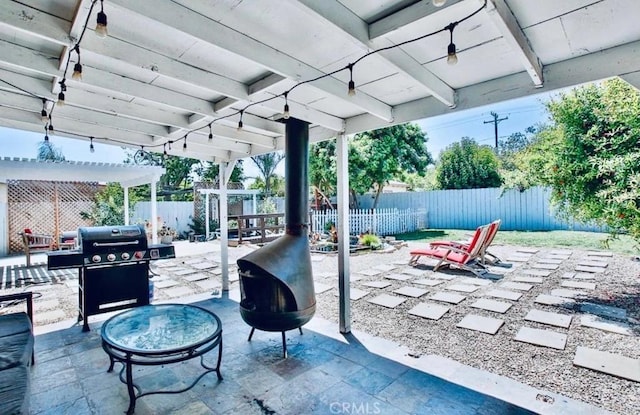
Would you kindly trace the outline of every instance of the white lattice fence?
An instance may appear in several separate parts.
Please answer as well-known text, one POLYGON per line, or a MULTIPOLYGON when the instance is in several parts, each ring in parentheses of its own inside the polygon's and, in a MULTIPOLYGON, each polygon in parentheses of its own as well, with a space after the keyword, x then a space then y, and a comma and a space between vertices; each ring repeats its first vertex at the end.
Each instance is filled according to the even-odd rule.
MULTIPOLYGON (((350 234, 361 234, 367 232, 371 232, 383 236, 409 232, 427 227, 426 218, 427 214, 426 210, 415 210, 411 209, 401 210, 393 208, 371 210, 365 209, 353 209, 349 211, 350 223, 350 234)), ((328 211, 315 211, 311 213, 311 228, 312 232, 325 232, 330 225, 330 223, 337 224, 337 211, 332 210, 328 211)))

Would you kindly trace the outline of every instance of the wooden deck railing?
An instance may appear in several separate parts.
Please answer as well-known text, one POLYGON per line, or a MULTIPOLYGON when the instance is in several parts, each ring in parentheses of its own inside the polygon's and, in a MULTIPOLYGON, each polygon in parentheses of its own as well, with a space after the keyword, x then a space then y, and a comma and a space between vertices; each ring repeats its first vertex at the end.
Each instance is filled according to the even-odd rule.
POLYGON ((283 234, 285 229, 284 218, 284 213, 276 213, 274 214, 263 214, 247 215, 229 216, 228 220, 237 222, 237 227, 233 228, 229 226, 229 244, 231 245, 235 243, 240 244, 244 242, 259 243, 264 243, 272 241, 283 234))

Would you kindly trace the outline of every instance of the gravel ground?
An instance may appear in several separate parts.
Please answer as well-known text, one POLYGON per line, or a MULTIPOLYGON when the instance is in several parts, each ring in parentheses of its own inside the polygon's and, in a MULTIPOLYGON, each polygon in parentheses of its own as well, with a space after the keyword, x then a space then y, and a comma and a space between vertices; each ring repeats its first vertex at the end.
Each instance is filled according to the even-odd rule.
MULTIPOLYGON (((454 305, 438 322, 410 315, 408 311, 420 302, 436 302, 427 299, 432 293, 443 291, 443 287, 472 275, 458 270, 431 271, 431 266, 419 265, 427 279, 438 274, 456 276, 455 280, 433 287, 425 287, 406 281, 387 280, 393 285, 381 290, 361 285, 367 281, 378 281, 384 279, 384 274, 374 277, 358 274, 379 264, 396 264, 395 274, 406 268, 411 248, 414 244, 391 253, 352 256, 350 263, 351 275, 363 277, 352 283, 352 287, 371 292, 365 298, 352 302, 352 328, 391 340, 409 347, 415 355, 434 354, 447 357, 467 365, 511 378, 531 386, 568 396, 620 414, 640 414, 640 384, 572 365, 577 346, 583 346, 640 359, 640 263, 633 261, 629 256, 615 255, 611 258, 602 258, 609 264, 604 273, 595 275, 596 290, 583 300, 627 309, 628 322, 634 331, 632 337, 580 326, 577 307, 567 308, 534 304, 534 299, 540 294, 549 294, 552 289, 559 288, 564 272, 573 272, 577 262, 586 258, 587 251, 572 250, 572 255, 541 284, 536 284, 517 301, 494 299, 514 304, 504 315, 469 307, 478 298, 489 298, 484 295, 486 290, 501 285, 498 281, 471 294, 460 304, 454 305), (524 325, 534 328, 547 329, 568 334, 565 350, 559 350, 533 345, 513 340, 517 332, 524 325), (395 309, 385 308, 365 301, 380 293, 387 293, 404 286, 412 286, 426 289, 430 292, 418 299, 410 298, 395 309), (468 312, 504 320, 505 324, 495 336, 454 327, 468 312), (532 308, 574 316, 569 330, 532 322, 524 322, 524 317, 532 308)), ((319 313, 322 317, 337 322, 338 308, 336 289, 318 295, 319 313)), ((329 257, 314 264, 314 270, 323 272, 322 284, 336 284, 337 257, 329 257)), ((509 281, 552 249, 540 249, 526 264, 515 264, 504 276, 502 281, 509 281)), ((498 246, 491 250, 502 258, 507 258, 520 247, 498 246)), ((430 264, 421 259, 420 264, 430 264)))
MULTIPOLYGON (((504 315, 469 307, 477 298, 489 298, 483 293, 492 288, 499 288, 502 281, 511 281, 525 269, 552 250, 544 247, 526 263, 512 262, 513 268, 493 268, 494 272, 505 274, 502 279, 467 295, 467 299, 451 308, 440 320, 434 321, 410 315, 408 311, 420 302, 436 303, 428 299, 433 293, 443 291, 445 286, 462 282, 473 274, 456 270, 431 271, 432 264, 422 259, 417 269, 423 271, 423 276, 413 276, 408 282, 383 278, 389 273, 398 273, 411 268, 407 265, 411 248, 421 244, 408 244, 385 253, 362 253, 351 256, 350 268, 353 279, 351 287, 370 292, 364 298, 351 302, 352 329, 388 339, 408 347, 414 356, 433 354, 447 357, 467 365, 511 378, 534 387, 568 396, 620 414, 640 414, 640 384, 575 366, 572 362, 578 345, 640 359, 640 263, 623 254, 601 259, 609 263, 604 273, 595 275, 596 290, 589 292, 587 301, 624 308, 633 331, 632 337, 580 326, 578 309, 533 304, 535 297, 560 287, 564 272, 573 272, 577 263, 587 257, 587 251, 571 250, 572 254, 541 284, 536 284, 517 301, 494 299, 513 304, 504 315), (515 341, 514 337, 521 326, 533 327, 569 334, 565 350, 557 350, 515 341), (468 313, 503 319, 505 323, 495 336, 454 327, 468 313), (409 298, 393 310, 366 301, 381 293, 396 295, 391 292, 405 285, 428 290, 421 298, 409 298), (524 321, 525 314, 533 308, 574 316, 569 330, 524 321), (443 275, 456 278, 435 287, 425 287, 411 282, 423 278, 436 278, 443 275), (383 265, 394 266, 394 270, 373 277, 359 273, 383 265), (381 290, 365 286, 363 282, 386 280, 392 285, 381 290)), ((42 295, 36 299, 36 326, 72 319, 77 315, 77 279, 71 270, 66 276, 62 276, 53 284, 35 285, 32 289, 42 295)), ((317 294, 317 315, 338 323, 337 275, 338 263, 336 254, 312 254, 315 282, 331 286, 330 290, 317 294)), ((198 282, 189 282, 173 275, 166 268, 153 265, 162 278, 180 279, 185 294, 203 294, 211 291, 211 285, 219 285, 219 276, 212 273, 208 285, 198 282)), ((188 267, 203 260, 219 260, 219 253, 208 253, 170 260, 179 266, 188 267)), ((505 260, 520 248, 512 246, 494 246, 491 251, 505 260)), ((252 247, 229 248, 230 262, 250 252, 252 247)), ((238 290, 237 271, 231 267, 231 290, 238 290)), ((156 288, 156 300, 171 299, 166 290, 156 288)), ((19 288, 2 292, 23 291, 19 288)))

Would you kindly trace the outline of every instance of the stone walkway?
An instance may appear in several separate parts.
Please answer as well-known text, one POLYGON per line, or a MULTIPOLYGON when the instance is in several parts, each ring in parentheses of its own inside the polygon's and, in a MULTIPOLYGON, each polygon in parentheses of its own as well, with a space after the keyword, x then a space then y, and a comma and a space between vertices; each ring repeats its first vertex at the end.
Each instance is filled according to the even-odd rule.
MULTIPOLYGON (((569 250, 540 250, 527 248, 516 251, 502 263, 490 268, 489 279, 461 276, 455 277, 442 273, 427 273, 424 266, 410 267, 402 262, 384 266, 384 272, 379 266, 362 270, 352 278, 351 300, 368 302, 382 307, 394 309, 410 298, 419 298, 423 301, 409 310, 408 314, 437 321, 455 307, 470 301, 469 307, 492 312, 494 316, 488 317, 472 313, 467 314, 451 329, 464 329, 495 335, 505 323, 501 318, 523 297, 531 296, 530 292, 534 285, 542 284, 559 269, 561 264, 572 257, 573 252, 569 250), (401 281, 407 285, 395 290, 387 280, 401 281), (378 278, 358 284, 358 275, 378 278), (467 296, 474 292, 473 300, 467 296), (356 288, 361 285, 368 290, 356 288)), ((574 272, 563 273, 561 283, 548 286, 545 293, 536 295, 534 301, 537 307, 529 309, 520 320, 521 326, 512 340, 564 351, 569 336, 572 319, 578 319, 579 326, 593 328, 615 334, 631 336, 633 331, 627 320, 627 314, 624 309, 580 300, 597 288, 597 275, 605 271, 613 254, 607 252, 590 252, 578 259, 574 272), (528 322, 540 323, 544 328, 532 328, 528 322)), ((572 364, 630 380, 640 382, 640 360, 579 345, 572 364)))

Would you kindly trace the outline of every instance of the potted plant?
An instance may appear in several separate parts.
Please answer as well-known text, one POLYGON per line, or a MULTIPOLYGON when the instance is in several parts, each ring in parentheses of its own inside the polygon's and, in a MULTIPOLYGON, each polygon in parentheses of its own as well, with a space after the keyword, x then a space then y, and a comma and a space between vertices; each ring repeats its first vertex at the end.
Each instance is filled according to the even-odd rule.
POLYGON ((173 240, 177 235, 177 232, 172 228, 163 224, 158 230, 158 235, 160 238, 160 243, 165 244, 171 244, 173 240))

